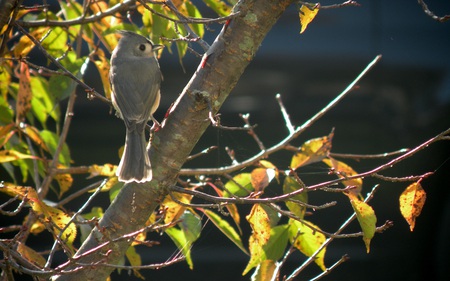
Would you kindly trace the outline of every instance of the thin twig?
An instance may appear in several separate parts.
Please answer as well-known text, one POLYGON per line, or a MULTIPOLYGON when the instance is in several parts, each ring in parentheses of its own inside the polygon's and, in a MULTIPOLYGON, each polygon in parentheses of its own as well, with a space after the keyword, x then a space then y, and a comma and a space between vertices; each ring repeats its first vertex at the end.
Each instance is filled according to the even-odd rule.
POLYGON ((276 100, 277 100, 280 107, 281 112, 285 121, 285 124, 290 134, 293 134, 295 130, 294 126, 292 124, 288 113, 281 99, 281 95, 279 94, 276 95, 276 100))
POLYGON ((250 158, 238 164, 217 168, 182 169, 179 175, 209 175, 214 174, 219 175, 236 171, 252 165, 262 159, 266 158, 270 155, 285 148, 290 142, 296 138, 340 102, 347 94, 351 92, 360 81, 381 59, 381 55, 377 55, 371 63, 369 63, 361 73, 348 85, 346 89, 326 106, 302 125, 296 128, 294 132, 290 134, 277 144, 264 151, 262 151, 250 158))
POLYGON ((349 258, 347 255, 343 255, 338 261, 328 268, 323 272, 312 279, 309 280, 312 281, 316 281, 329 274, 333 270, 343 263, 349 260, 349 258))
POLYGON ((250 116, 247 112, 247 114, 240 114, 239 116, 242 118, 246 125, 245 124, 245 128, 249 128, 248 133, 254 139, 258 146, 261 151, 265 151, 266 150, 264 145, 256 133, 253 128, 255 128, 250 124, 249 120, 250 116))
MULTIPOLYGON (((318 254, 334 240, 334 238, 333 237, 329 237, 315 252, 315 253, 308 258, 300 267, 293 271, 291 275, 285 280, 287 281, 291 281, 302 271, 310 264, 314 261, 318 254)), ((356 217, 356 213, 354 212, 339 228, 334 234, 337 235, 341 233, 356 217)), ((380 185, 376 185, 369 194, 364 201, 365 202, 367 203, 373 196, 373 195, 377 190, 379 186, 380 185)))
POLYGON ((421 6, 425 13, 426 14, 432 18, 432 19, 440 22, 444 22, 450 19, 450 15, 446 15, 441 17, 434 14, 428 7, 426 3, 422 0, 418 0, 418 2, 421 6))

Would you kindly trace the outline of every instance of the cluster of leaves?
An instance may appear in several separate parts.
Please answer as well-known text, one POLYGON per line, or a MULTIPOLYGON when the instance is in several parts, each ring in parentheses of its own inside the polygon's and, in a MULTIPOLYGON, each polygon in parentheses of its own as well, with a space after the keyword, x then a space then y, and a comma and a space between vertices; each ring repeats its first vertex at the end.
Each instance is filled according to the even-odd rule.
MULTIPOLYGON (((121 29, 136 31, 151 38, 156 43, 164 44, 170 52, 175 45, 180 60, 187 53, 189 40, 203 37, 205 31, 202 23, 186 20, 202 18, 199 10, 189 1, 171 1, 181 16, 175 14, 172 8, 157 0, 147 4, 136 3, 133 19, 142 22, 141 28, 122 18, 119 14, 102 16, 109 8, 130 5, 130 1, 95 1, 84 7, 74 0, 58 1, 60 12, 27 10, 18 13, 16 19, 24 23, 39 22, 77 22, 73 24, 50 26, 44 24, 31 27, 1 59, 0 80, 0 162, 11 178, 11 183, 2 181, 0 190, 29 206, 36 219, 30 223, 28 231, 35 234, 48 230, 68 254, 73 254, 75 237, 80 236, 83 242, 89 232, 81 222, 88 220, 94 221, 103 215, 103 209, 95 207, 80 217, 62 209, 60 205, 53 206, 43 199, 48 195, 40 191, 41 179, 49 177, 57 181, 58 187, 51 185, 53 191, 60 200, 75 186, 70 172, 58 174, 57 170, 70 168, 73 162, 61 128, 62 116, 59 103, 74 93, 77 83, 73 78, 82 80, 89 63, 93 63, 100 74, 106 99, 111 98, 108 78, 109 62, 104 50, 110 51, 116 46, 118 38, 114 31, 121 29), (46 66, 37 66, 28 57, 36 46, 46 55, 48 62, 46 66), (90 16, 98 16, 98 20, 87 23, 82 21, 90 16), (19 186, 33 181, 37 188, 19 186), (86 47, 88 51, 84 55, 81 46, 86 47)), ((376 229, 376 217, 373 209, 361 199, 360 193, 363 183, 361 177, 348 165, 330 156, 332 135, 305 142, 294 155, 289 166, 291 170, 286 173, 267 160, 261 160, 251 171, 238 174, 222 185, 208 182, 187 189, 195 190, 204 185, 211 187, 219 198, 226 199, 218 212, 191 204, 194 197, 188 194, 173 192, 161 203, 162 216, 152 215, 148 221, 149 230, 163 229, 179 248, 191 268, 193 264, 190 251, 192 245, 201 235, 203 214, 240 249, 250 256, 244 275, 257 266, 256 274, 275 272, 279 266, 287 247, 298 250, 306 256, 311 257, 322 270, 326 270, 325 262, 327 233, 304 216, 308 207, 308 192, 312 191, 303 184, 294 171, 312 163, 322 162, 329 167, 331 173, 337 176, 345 187, 342 191, 348 198, 362 229, 362 236, 368 252, 376 229), (241 220, 236 201, 241 199, 252 200, 264 199, 265 189, 277 184, 281 186, 286 200, 271 201, 255 201, 246 219, 252 230, 246 248, 241 228, 241 220), (224 207, 232 219, 232 224, 224 216, 224 207), (273 203, 279 201, 285 201, 285 208, 273 203), (289 216, 288 222, 281 220, 281 216, 289 216)), ((424 191, 418 182, 409 186, 400 198, 401 211, 412 228, 425 200, 424 191)), ((122 186, 117 180, 115 173, 116 166, 111 164, 98 165, 92 164, 86 171, 91 177, 100 176, 108 179, 102 186, 102 191, 108 191, 112 201, 122 186)), ((20 242, 17 250, 25 259, 42 267, 46 265, 44 257, 20 242)), ((203 0, 206 4, 220 16, 228 16, 235 1, 203 0)), ((144 230, 136 238, 126 255, 131 265, 141 265, 141 259, 135 247, 147 239, 144 230)), ((303 33, 318 11, 319 5, 301 7, 299 14, 303 33)), ((30 220, 27 216, 24 225, 30 220)))
MULTIPOLYGON (((192 197, 188 195, 168 200, 169 206, 176 205, 177 217, 189 215, 188 223, 180 223, 177 232, 178 236, 170 235, 187 258, 188 263, 192 267, 192 262, 190 258, 190 248, 192 241, 186 242, 187 237, 196 238, 193 233, 199 234, 201 222, 197 212, 204 213, 213 224, 241 250, 250 256, 249 261, 243 272, 243 276, 252 269, 258 267, 254 276, 275 276, 281 265, 287 248, 296 249, 307 257, 313 257, 316 264, 323 270, 327 269, 324 261, 326 250, 325 242, 330 234, 321 230, 319 226, 304 218, 308 208, 315 208, 308 204, 308 193, 317 190, 308 188, 295 173, 296 170, 313 163, 321 162, 328 166, 331 174, 335 174, 346 188, 335 190, 345 195, 349 200, 362 230, 362 237, 368 253, 370 249, 370 242, 377 230, 375 213, 371 206, 362 199, 360 194, 363 184, 362 178, 350 166, 330 156, 332 133, 328 136, 309 140, 302 145, 291 159, 290 171, 283 172, 270 162, 266 160, 259 161, 257 167, 250 172, 244 172, 236 175, 223 185, 207 183, 220 198, 230 198, 263 199, 266 188, 271 188, 281 185, 283 193, 280 197, 289 196, 284 201, 287 211, 278 205, 273 204, 275 197, 268 198, 265 202, 261 201, 255 202, 246 218, 253 232, 248 239, 248 249, 244 246, 239 212, 236 204, 225 204, 220 208, 225 208, 236 226, 233 226, 219 213, 203 208, 192 208, 182 207, 172 201, 182 201, 184 205, 189 204, 192 197), (282 216, 290 217, 286 223, 281 220, 282 216)), ((425 193, 417 181, 407 187, 400 197, 400 208, 401 212, 413 230, 415 218, 419 215, 425 201, 425 193)))

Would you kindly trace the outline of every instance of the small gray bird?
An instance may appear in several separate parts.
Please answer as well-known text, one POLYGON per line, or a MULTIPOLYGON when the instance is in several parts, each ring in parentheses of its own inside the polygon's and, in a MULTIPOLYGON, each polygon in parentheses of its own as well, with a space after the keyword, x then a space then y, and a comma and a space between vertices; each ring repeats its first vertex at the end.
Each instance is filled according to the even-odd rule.
POLYGON ((152 177, 152 172, 150 160, 146 148, 145 127, 150 118, 156 122, 153 115, 160 103, 160 85, 162 78, 159 65, 154 52, 164 47, 161 45, 155 45, 148 39, 135 33, 128 31, 120 31, 121 37, 116 48, 112 52, 109 76, 113 94, 112 97, 112 102, 118 116, 123 119, 126 127, 126 135, 124 151, 116 173, 120 182, 143 182, 150 181, 152 177))

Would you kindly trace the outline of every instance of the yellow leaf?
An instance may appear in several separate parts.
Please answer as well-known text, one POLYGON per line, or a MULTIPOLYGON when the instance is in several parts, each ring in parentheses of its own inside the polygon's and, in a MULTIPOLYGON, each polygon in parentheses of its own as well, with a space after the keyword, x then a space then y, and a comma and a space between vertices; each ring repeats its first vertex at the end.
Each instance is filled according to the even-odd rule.
POLYGON ((173 196, 176 200, 186 204, 189 204, 192 198, 192 196, 187 194, 183 194, 175 192, 172 192, 172 195, 167 195, 162 204, 161 205, 161 209, 166 209, 164 220, 165 223, 169 223, 173 222, 177 220, 182 216, 186 209, 186 207, 181 205, 177 202, 172 199, 173 196))
MULTIPOLYGON (((131 266, 141 266, 142 264, 141 256, 137 252, 135 248, 136 247, 131 246, 127 249, 126 254, 126 256, 131 266)), ((133 274, 137 277, 143 280, 145 279, 140 273, 138 269, 133 268, 133 274)))
POLYGON ((306 29, 309 23, 313 22, 312 21, 316 16, 320 8, 320 4, 318 3, 311 8, 309 6, 303 5, 301 7, 299 13, 301 28, 300 34, 304 32, 306 29))
MULTIPOLYGON (((358 174, 355 170, 343 162, 334 159, 330 157, 326 159, 321 160, 326 164, 333 169, 333 173, 335 173, 341 179, 353 176, 358 174)), ((342 184, 347 187, 355 187, 349 191, 356 195, 360 194, 362 187, 363 182, 361 178, 357 178, 353 179, 347 180, 342 181, 342 184)))
POLYGON ((400 208, 401 213, 410 226, 410 230, 413 231, 415 224, 415 220, 420 214, 425 203, 426 199, 426 193, 419 182, 417 182, 408 186, 402 193, 399 198, 400 208))
POLYGON ((9 162, 22 159, 37 159, 39 158, 31 155, 24 154, 14 150, 3 150, 1 151, 0 152, 0 163, 7 162, 9 162))
POLYGON ((32 94, 30 83, 30 78, 28 66, 25 62, 21 62, 20 66, 19 81, 19 86, 18 93, 16 101, 16 124, 19 125, 19 123, 24 121, 28 112, 31 108, 31 104, 32 94))
MULTIPOLYGON (((71 218, 68 214, 56 208, 49 206, 39 199, 36 190, 30 187, 18 186, 11 184, 3 183, 3 188, 0 189, 0 191, 4 192, 13 196, 17 196, 21 199, 27 198, 29 204, 33 210, 38 216, 43 215, 43 220, 32 227, 36 233, 43 228, 40 223, 49 223, 53 230, 56 235, 59 235, 61 229, 64 229, 71 218)), ((61 236, 61 239, 67 243, 67 245, 72 245, 75 238, 77 234, 77 230, 75 224, 71 223, 64 231, 61 236)))
MULTIPOLYGON (((71 174, 66 173, 68 174, 57 174, 55 177, 55 178, 58 183, 59 187, 60 187, 58 196, 61 198, 63 194, 67 192, 69 190, 73 183, 73 179, 71 175, 71 174)), ((60 164, 59 166, 58 164, 58 168, 66 168, 65 166, 60 164)))
POLYGON ((290 167, 294 170, 302 166, 312 163, 320 161, 327 156, 331 149, 332 144, 331 142, 334 134, 332 131, 328 136, 312 139, 307 141, 300 147, 300 151, 294 155, 291 161, 290 167))
POLYGON ((95 60, 94 62, 100 75, 102 82, 106 98, 111 99, 111 90, 109 80, 109 70, 110 66, 108 61, 106 58, 103 50, 99 48, 98 50, 97 48, 96 55, 98 56, 99 60, 95 60))
POLYGON ((266 256, 263 247, 269 240, 271 227, 270 220, 269 216, 264 209, 260 204, 254 204, 250 213, 246 218, 250 225, 252 229, 252 233, 249 239, 250 260, 243 272, 243 276, 250 270, 266 259, 266 256))
POLYGON ((94 164, 94 165, 89 166, 89 172, 90 174, 88 178, 91 178, 97 176, 102 176, 111 177, 115 176, 115 171, 116 173, 117 166, 110 164, 98 165, 94 164))
MULTIPOLYGON (((14 56, 17 57, 23 57, 27 56, 29 52, 33 49, 34 45, 30 38, 24 35, 20 38, 20 39, 18 43, 14 46, 14 56)), ((38 39, 38 40, 48 31, 49 27, 41 27, 31 31, 30 34, 33 37, 38 39)))
MULTIPOLYGON (((291 244, 301 252, 308 257, 311 257, 322 245, 326 240, 326 238, 324 234, 317 231, 314 229, 320 229, 319 227, 310 222, 304 221, 305 223, 291 219, 289 221, 289 237, 291 244)), ((326 246, 317 254, 314 260, 317 265, 323 270, 325 271, 326 267, 324 263, 324 259, 326 251, 326 246)))
POLYGON ((348 193, 347 195, 349 198, 352 206, 363 232, 363 240, 366 246, 367 253, 371 252, 370 251, 370 242, 374 235, 376 230, 376 223, 377 219, 374 211, 371 206, 364 202, 359 199, 356 195, 352 193, 348 193))

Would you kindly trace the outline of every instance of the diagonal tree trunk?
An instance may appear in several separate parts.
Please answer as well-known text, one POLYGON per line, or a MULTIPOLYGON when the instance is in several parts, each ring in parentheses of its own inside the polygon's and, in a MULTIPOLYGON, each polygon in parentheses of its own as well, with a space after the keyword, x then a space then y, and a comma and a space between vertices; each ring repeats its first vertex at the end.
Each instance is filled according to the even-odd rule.
POLYGON ((174 105, 168 117, 163 124, 161 130, 154 135, 150 152, 153 169, 153 178, 151 182, 142 184, 132 183, 126 184, 107 210, 99 223, 99 227, 94 229, 79 250, 75 256, 79 264, 91 264, 70 274, 58 276, 54 280, 105 280, 114 268, 94 264, 103 262, 110 264, 117 264, 124 254, 131 242, 124 239, 106 245, 99 250, 86 255, 91 250, 106 242, 142 228, 150 215, 157 207, 160 200, 167 192, 167 188, 175 184, 178 172, 195 145, 210 123, 208 116, 210 106, 215 114, 219 109, 234 87, 247 66, 253 59, 263 39, 285 10, 294 1, 290 0, 242 0, 235 6, 234 11, 240 13, 237 17, 231 20, 222 30, 210 48, 193 76, 174 105))

